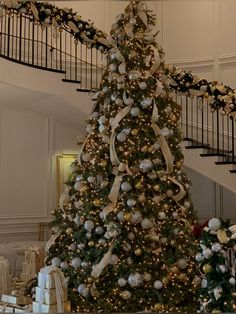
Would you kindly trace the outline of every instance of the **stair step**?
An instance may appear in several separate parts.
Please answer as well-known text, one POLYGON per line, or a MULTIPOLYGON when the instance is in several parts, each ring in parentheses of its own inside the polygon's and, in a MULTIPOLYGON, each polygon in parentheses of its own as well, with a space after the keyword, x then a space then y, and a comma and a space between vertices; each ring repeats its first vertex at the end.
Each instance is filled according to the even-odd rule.
POLYGON ((215 157, 213 156, 217 157, 217 156, 221 157, 225 157, 226 155, 222 153, 218 153, 210 152, 208 153, 203 153, 199 155, 202 157, 215 157))
POLYGON ((230 173, 236 173, 236 170, 230 170, 230 173))
POLYGON ((77 88, 76 91, 81 92, 89 92, 92 90, 89 89, 77 88))
POLYGON ((199 142, 190 138, 185 138, 184 140, 191 142, 191 143, 188 144, 190 145, 186 145, 185 148, 187 149, 191 149, 208 148, 209 146, 209 144, 205 144, 201 142, 199 142))
POLYGON ((224 161, 219 161, 215 162, 215 164, 220 165, 221 165, 236 164, 236 160, 228 160, 224 161))
POLYGON ((73 83, 77 83, 79 84, 82 82, 78 80, 64 79, 62 79, 63 82, 73 83))

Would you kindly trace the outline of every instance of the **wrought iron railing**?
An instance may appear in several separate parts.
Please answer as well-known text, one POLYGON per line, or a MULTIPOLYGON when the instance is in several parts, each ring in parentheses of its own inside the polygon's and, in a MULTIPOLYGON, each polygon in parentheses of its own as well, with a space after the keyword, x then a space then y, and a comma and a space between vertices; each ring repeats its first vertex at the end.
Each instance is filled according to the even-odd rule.
POLYGON ((51 25, 43 28, 40 24, 34 21, 33 17, 22 13, 17 14, 13 11, 10 15, 6 14, 6 10, 3 10, 0 20, 0 56, 25 64, 48 70, 61 72, 65 72, 65 81, 80 82, 79 89, 87 91, 98 87, 101 79, 102 72, 103 54, 95 48, 88 47, 89 44, 84 44, 77 40, 70 34, 69 30, 61 29, 61 31, 57 30, 51 25))
MULTIPOLYGON (((182 108, 181 123, 183 132, 183 136, 186 141, 188 141, 186 148, 191 149, 201 148, 204 151, 200 154, 202 157, 215 156, 219 158, 215 163, 219 165, 229 164, 236 165, 235 146, 236 136, 235 125, 235 121, 232 116, 226 114, 220 109, 213 110, 207 101, 205 101, 203 97, 190 97, 176 92, 174 95, 175 100, 180 104, 182 108)), ((234 166, 230 172, 236 172, 234 166)))

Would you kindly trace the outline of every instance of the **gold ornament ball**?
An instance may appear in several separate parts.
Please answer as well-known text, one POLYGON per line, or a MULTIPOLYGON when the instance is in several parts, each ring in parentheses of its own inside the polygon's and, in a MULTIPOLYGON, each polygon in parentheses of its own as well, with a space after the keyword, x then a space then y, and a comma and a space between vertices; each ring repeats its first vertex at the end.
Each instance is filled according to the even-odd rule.
POLYGON ((187 281, 187 275, 185 273, 181 273, 179 276, 180 281, 184 282, 187 281))
POLYGON ((142 250, 139 248, 134 251, 134 252, 136 256, 141 256, 142 254, 142 250))
POLYGON ((92 277, 88 277, 87 281, 88 283, 92 283, 93 282, 93 278, 92 277))
POLYGON ((69 228, 66 229, 66 233, 67 235, 71 235, 73 233, 73 229, 69 227, 69 228))
POLYGON ((100 162, 100 164, 103 168, 107 166, 107 162, 108 161, 104 160, 100 162))
POLYGON ((147 152, 148 151, 148 147, 147 146, 143 146, 141 149, 142 152, 147 152))
POLYGON ((173 273, 177 274, 181 271, 180 270, 177 266, 173 266, 171 270, 173 273))
POLYGON ((139 133, 138 129, 132 129, 131 132, 132 135, 137 135, 139 133))
POLYGON ((124 218, 126 221, 130 221, 131 219, 131 214, 130 213, 126 213, 124 214, 124 218))
POLYGON ((101 203, 99 199, 94 199, 93 204, 98 207, 98 205, 99 207, 101 203))
POLYGON ((162 308, 162 304, 158 303, 154 305, 154 309, 156 312, 160 312, 160 311, 162 308))
POLYGON ((210 312, 213 313, 220 313, 221 311, 217 309, 214 309, 210 312))
POLYGON ((206 264, 204 265, 203 266, 203 272, 206 274, 212 271, 212 266, 210 264, 206 264))
POLYGON ((135 186, 136 189, 142 189, 142 184, 140 180, 135 186))
POLYGON ((170 280, 166 277, 163 277, 162 280, 161 280, 164 285, 168 285, 169 281, 170 280))
POLYGON ((156 191, 159 191, 160 189, 160 185, 154 185, 153 189, 156 191))
POLYGON ((176 122, 177 120, 177 119, 176 115, 173 114, 171 118, 172 123, 173 122, 176 122))
POLYGON ((94 241, 89 241, 88 244, 89 247, 93 247, 95 245, 94 241))
POLYGON ((139 202, 145 202, 146 198, 145 194, 142 193, 138 198, 139 202))
POLYGON ((169 209, 169 205, 165 203, 163 206, 163 207, 165 210, 169 209))
POLYGON ((88 187, 85 185, 84 185, 80 188, 80 192, 82 192, 82 193, 87 191, 88 187))

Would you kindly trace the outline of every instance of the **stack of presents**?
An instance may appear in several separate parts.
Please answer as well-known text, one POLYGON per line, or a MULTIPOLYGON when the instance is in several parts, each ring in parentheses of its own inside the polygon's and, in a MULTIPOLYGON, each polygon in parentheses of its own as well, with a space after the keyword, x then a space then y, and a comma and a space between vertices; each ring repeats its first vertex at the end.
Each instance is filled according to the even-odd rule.
POLYGON ((60 269, 53 266, 43 267, 44 255, 44 250, 40 247, 29 247, 24 254, 24 260, 22 266, 22 271, 19 278, 12 278, 10 273, 8 260, 3 257, 0 257, 0 312, 12 313, 29 312, 42 313, 53 312, 70 312, 70 303, 67 298, 67 288, 64 276, 60 269), (27 289, 31 287, 31 283, 34 288, 34 296, 28 296, 27 289))

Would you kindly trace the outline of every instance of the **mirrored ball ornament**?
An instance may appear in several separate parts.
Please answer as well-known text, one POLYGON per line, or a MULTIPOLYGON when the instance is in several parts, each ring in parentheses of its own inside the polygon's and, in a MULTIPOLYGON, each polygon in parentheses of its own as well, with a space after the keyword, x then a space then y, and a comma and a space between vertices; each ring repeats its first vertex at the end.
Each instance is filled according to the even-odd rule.
POLYGON ((128 278, 128 284, 133 288, 139 287, 141 286, 143 282, 141 274, 137 273, 139 272, 133 272, 135 273, 131 273, 128 278))

